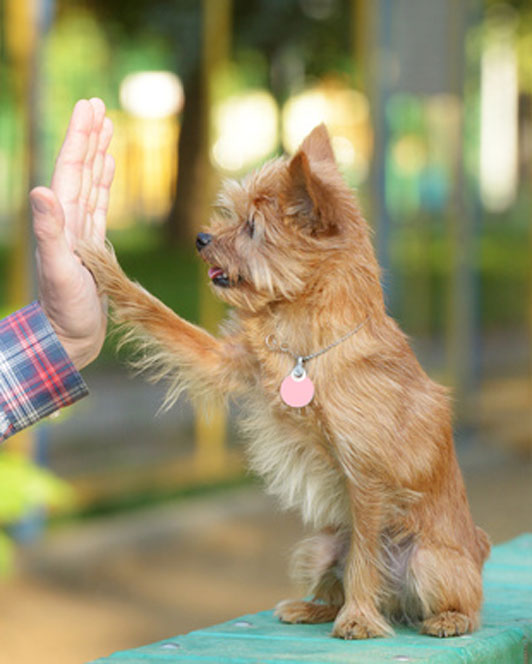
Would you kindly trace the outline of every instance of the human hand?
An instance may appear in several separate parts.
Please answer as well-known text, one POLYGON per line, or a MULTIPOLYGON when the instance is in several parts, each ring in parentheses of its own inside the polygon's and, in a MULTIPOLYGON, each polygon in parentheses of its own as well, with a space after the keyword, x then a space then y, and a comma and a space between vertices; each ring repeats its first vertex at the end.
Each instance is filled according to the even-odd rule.
POLYGON ((106 111, 103 101, 94 97, 91 101, 81 100, 75 105, 65 139, 56 162, 50 188, 40 186, 32 190, 30 194, 33 216, 33 228, 37 243, 36 256, 40 303, 51 324, 76 368, 81 369, 98 356, 104 341, 107 321, 106 303, 99 297, 94 280, 75 253, 77 243, 84 241, 103 246, 105 238, 109 192, 114 173, 114 160, 107 152, 113 131, 111 120, 105 116, 106 111))

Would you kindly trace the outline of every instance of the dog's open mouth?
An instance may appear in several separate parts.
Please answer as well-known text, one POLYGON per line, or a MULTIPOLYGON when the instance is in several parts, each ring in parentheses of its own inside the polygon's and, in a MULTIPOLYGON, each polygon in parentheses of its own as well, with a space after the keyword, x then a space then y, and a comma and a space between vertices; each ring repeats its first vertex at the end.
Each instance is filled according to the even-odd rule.
POLYGON ((218 286, 226 288, 231 286, 229 278, 222 268, 216 266, 214 267, 210 267, 208 271, 208 276, 216 286, 218 286))

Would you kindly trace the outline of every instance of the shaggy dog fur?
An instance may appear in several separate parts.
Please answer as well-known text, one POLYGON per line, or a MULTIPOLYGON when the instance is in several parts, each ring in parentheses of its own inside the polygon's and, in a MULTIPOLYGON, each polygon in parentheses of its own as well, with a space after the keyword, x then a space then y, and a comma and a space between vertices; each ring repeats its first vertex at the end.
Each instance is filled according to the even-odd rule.
POLYGON ((285 507, 297 507, 318 533, 303 542, 296 555, 295 568, 309 589, 310 601, 281 601, 276 611, 281 620, 292 623, 334 621, 333 634, 346 640, 391 635, 393 621, 416 623, 425 634, 454 637, 477 628, 482 597, 481 568, 490 548, 486 534, 473 523, 454 449, 448 393, 423 372, 398 325, 386 314, 375 256, 367 227, 351 192, 338 172, 325 126, 317 127, 305 140, 295 156, 272 161, 240 182, 227 182, 221 193, 209 231, 198 236, 200 255, 211 267, 209 274, 215 293, 234 308, 219 339, 188 323, 124 275, 111 250, 80 246, 80 255, 102 291, 110 297, 116 320, 125 327, 127 338, 142 346, 140 366, 170 380, 167 404, 172 403, 184 387, 197 397, 212 393, 241 397, 247 414, 242 425, 247 435, 250 464, 285 507), (335 342, 365 320, 361 330, 305 365, 315 387, 315 397, 305 408, 293 408, 282 402, 278 389, 295 364, 289 354, 275 351, 265 340, 273 338, 298 355, 311 354, 335 342))

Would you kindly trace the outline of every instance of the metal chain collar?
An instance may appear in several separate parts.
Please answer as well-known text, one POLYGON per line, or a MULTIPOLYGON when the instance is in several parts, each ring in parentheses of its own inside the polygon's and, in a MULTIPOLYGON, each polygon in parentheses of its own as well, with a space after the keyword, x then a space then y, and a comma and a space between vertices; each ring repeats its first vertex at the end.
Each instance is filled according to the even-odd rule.
POLYGON ((271 351, 282 352, 291 355, 296 362, 296 366, 294 370, 296 376, 302 375, 304 371, 303 366, 304 363, 321 355, 327 352, 333 348, 339 345, 355 334, 366 324, 370 317, 368 317, 354 328, 341 337, 330 344, 328 346, 313 353, 303 356, 293 352, 289 348, 286 343, 280 344, 278 343, 274 335, 268 335, 265 340, 266 347, 271 351))

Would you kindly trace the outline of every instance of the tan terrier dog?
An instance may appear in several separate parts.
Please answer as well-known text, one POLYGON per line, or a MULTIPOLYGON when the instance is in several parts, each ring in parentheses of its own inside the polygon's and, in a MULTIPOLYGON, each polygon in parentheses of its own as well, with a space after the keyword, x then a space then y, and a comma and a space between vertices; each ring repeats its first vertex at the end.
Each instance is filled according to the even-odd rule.
POLYGON ((422 632, 437 636, 456 636, 477 628, 482 598, 481 568, 491 548, 487 535, 473 523, 455 454, 447 390, 431 381, 419 365, 402 332, 385 311, 377 266, 367 225, 337 168, 326 128, 315 128, 292 159, 275 159, 239 183, 231 181, 222 190, 209 232, 198 234, 196 245, 202 258, 210 265, 209 276, 215 293, 235 308, 220 339, 185 321, 123 274, 112 253, 83 246, 79 252, 102 292, 111 297, 115 319, 126 327, 128 338, 143 345, 142 368, 154 369, 155 378, 170 378, 169 403, 186 387, 194 397, 212 393, 242 397, 247 415, 244 421, 251 467, 265 479, 269 491, 277 495, 285 507, 297 507, 319 533, 303 542, 296 556, 296 566, 313 600, 280 602, 275 613, 286 623, 334 622, 333 635, 350 640, 393 634, 390 622, 418 623, 422 632))

